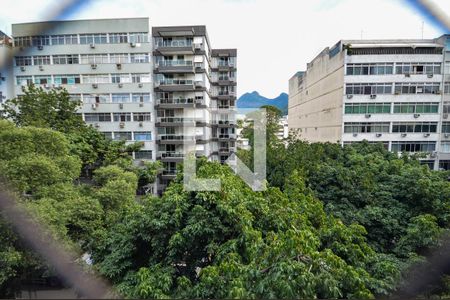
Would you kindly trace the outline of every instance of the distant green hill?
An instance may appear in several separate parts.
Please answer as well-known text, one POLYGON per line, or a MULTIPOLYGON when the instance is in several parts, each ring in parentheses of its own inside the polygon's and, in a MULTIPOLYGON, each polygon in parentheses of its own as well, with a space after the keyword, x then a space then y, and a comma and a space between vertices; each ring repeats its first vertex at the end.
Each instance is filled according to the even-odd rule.
POLYGON ((238 99, 237 104, 237 108, 257 108, 266 105, 271 105, 276 107, 280 109, 283 113, 283 115, 287 115, 288 109, 288 94, 282 92, 278 97, 271 99, 265 97, 260 95, 257 91, 255 91, 251 93, 245 93, 238 99))

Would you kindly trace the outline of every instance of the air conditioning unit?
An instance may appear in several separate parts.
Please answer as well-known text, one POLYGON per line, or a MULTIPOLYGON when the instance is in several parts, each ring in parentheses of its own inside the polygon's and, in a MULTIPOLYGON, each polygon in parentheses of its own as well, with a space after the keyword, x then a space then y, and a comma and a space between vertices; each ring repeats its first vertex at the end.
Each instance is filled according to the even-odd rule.
POLYGON ((234 63, 230 62, 228 63, 229 67, 234 67, 234 63))
POLYGON ((43 50, 43 46, 42 45, 38 45, 40 46, 37 46, 38 51, 39 50, 43 50))
POLYGON ((50 85, 48 84, 44 84, 44 88, 46 89, 49 89, 50 87, 50 85))
POLYGON ((405 75, 404 73, 405 77, 410 77, 412 75, 409 73, 405 73, 405 75))
POLYGON ((141 84, 140 82, 138 85, 139 88, 142 88, 143 86, 142 82, 141 84))
POLYGON ((433 74, 427 74, 428 79, 429 78, 433 78, 433 74))
POLYGON ((116 65, 117 69, 121 69, 122 68, 122 64, 121 63, 117 63, 116 65))
POLYGON ((430 135, 430 133, 424 133, 423 137, 424 136, 425 137, 429 137, 430 135))
POLYGON ((143 122, 139 122, 139 127, 143 127, 143 122))
POLYGON ((448 114, 443 114, 443 119, 448 119, 448 114))
POLYGON ((450 137, 450 133, 445 133, 444 136, 445 138, 449 138, 450 137))
POLYGON ((378 133, 377 132, 376 137, 381 137, 383 135, 380 133, 378 133))
POLYGON ((352 99, 353 97, 353 95, 351 94, 347 94, 347 99, 352 99))
POLYGON ((353 137, 357 137, 358 135, 358 133, 353 133, 353 137))
POLYGON ((136 43, 132 42, 130 44, 131 47, 136 47, 136 43))
POLYGON ((91 43, 90 46, 90 48, 95 48, 95 44, 93 43, 91 43))
POLYGON ((120 88, 122 88, 123 87, 123 83, 119 83, 118 86, 120 88))
POLYGON ((378 95, 372 94, 370 95, 370 99, 375 99, 377 96, 378 95))
POLYGON ((365 118, 370 118, 371 116, 371 114, 365 114, 365 118))
POLYGON ((124 106, 123 103, 120 103, 119 106, 120 109, 123 109, 124 106))
POLYGON ((92 85, 93 88, 98 88, 98 84, 94 83, 92 85))
POLYGON ((144 105, 145 104, 141 102, 140 104, 139 102, 139 107, 143 107, 144 105))
POLYGON ((414 118, 419 118, 420 116, 420 114, 416 113, 414 114, 414 118))
POLYGON ((405 133, 403 133, 402 132, 401 137, 406 137, 408 135, 405 133))
POLYGON ((203 81, 195 81, 194 83, 196 87, 203 87, 203 81))
POLYGON ((200 44, 194 44, 194 48, 197 50, 201 50, 201 46, 203 45, 200 44))
POLYGON ((97 68, 97 64, 91 64, 91 69, 96 69, 97 68))
POLYGON ((42 65, 40 65, 39 68, 40 71, 43 71, 44 69, 42 65))
POLYGON ((436 91, 436 94, 441 94, 442 92, 443 91, 440 90, 436 91))
POLYGON ((25 71, 26 70, 24 66, 21 66, 20 69, 21 71, 25 71))
POLYGON ((400 92, 396 91, 395 90, 394 95, 400 95, 400 92))
POLYGON ((125 123, 123 122, 122 121, 119 125, 120 128, 124 128, 125 127, 125 123))
POLYGON ((431 158, 436 158, 437 156, 437 152, 435 151, 433 151, 430 155, 431 158))
POLYGON ((95 103, 94 102, 91 106, 94 111, 97 107, 97 104, 95 103))
POLYGON ((99 123, 95 123, 94 127, 99 128, 100 127, 99 123))

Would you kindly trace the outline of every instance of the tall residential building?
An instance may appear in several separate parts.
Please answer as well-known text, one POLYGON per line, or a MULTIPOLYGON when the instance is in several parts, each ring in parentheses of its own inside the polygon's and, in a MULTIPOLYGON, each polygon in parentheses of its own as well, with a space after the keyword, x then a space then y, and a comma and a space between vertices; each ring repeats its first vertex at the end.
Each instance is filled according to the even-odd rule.
POLYGON ((23 87, 32 83, 48 89, 64 87, 74 99, 80 99, 82 104, 79 110, 85 122, 93 126, 113 140, 142 141, 145 147, 132 155, 138 162, 148 160, 162 160, 165 168, 153 190, 162 190, 175 175, 177 166, 189 151, 213 160, 225 162, 234 151, 234 124, 236 73, 236 49, 212 49, 205 26, 157 27, 151 29, 148 18, 128 18, 121 19, 78 20, 16 24, 12 24, 15 52, 13 72, 15 86, 12 97, 23 93, 23 87))
POLYGON ((224 163, 235 150, 234 121, 235 102, 236 68, 236 50, 226 49, 216 50, 212 49, 205 26, 182 26, 178 27, 154 27, 152 31, 154 42, 155 103, 157 114, 156 124, 157 130, 157 156, 164 163, 165 169, 162 175, 161 186, 165 186, 176 174, 177 168, 177 163, 182 162, 186 154, 190 152, 224 163))
POLYGON ((0 76, 0 108, 2 103, 13 96, 13 81, 12 64, 11 60, 12 56, 12 50, 13 40, 9 36, 4 33, 0 31, 0 59, 0 76))
POLYGON ((299 138, 313 142, 338 142, 345 144, 363 141, 380 142, 388 149, 395 152, 425 152, 429 155, 422 161, 435 169, 450 169, 450 119, 448 115, 450 108, 450 35, 445 35, 435 39, 419 40, 342 40, 330 48, 325 49, 307 65, 306 71, 297 72, 289 81, 289 130, 294 130, 299 138))

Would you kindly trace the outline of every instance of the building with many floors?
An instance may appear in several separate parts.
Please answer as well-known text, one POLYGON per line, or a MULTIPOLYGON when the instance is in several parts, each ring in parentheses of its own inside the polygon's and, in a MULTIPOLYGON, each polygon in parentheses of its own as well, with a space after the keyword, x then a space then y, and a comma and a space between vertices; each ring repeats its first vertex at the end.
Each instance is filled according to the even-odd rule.
POLYGON ((338 142, 345 144, 363 141, 380 142, 390 151, 411 153, 422 152, 429 154, 423 161, 435 169, 450 169, 450 119, 448 114, 450 109, 450 36, 445 35, 435 39, 419 40, 342 40, 330 48, 325 49, 307 65, 306 71, 297 72, 289 81, 289 130, 294 130, 299 138, 313 142, 338 142))
POLYGON ((64 87, 73 99, 81 100, 80 112, 84 121, 114 140, 125 140, 129 143, 139 141, 145 146, 139 151, 132 154, 137 163, 147 160, 161 160, 165 168, 153 190, 160 191, 176 176, 177 166, 190 151, 211 160, 225 162, 235 150, 235 125, 234 118, 236 94, 236 49, 212 49, 205 26, 151 27, 147 18, 83 20, 12 24, 12 34, 14 41, 13 96, 19 96, 27 85, 32 83, 47 89, 64 87))

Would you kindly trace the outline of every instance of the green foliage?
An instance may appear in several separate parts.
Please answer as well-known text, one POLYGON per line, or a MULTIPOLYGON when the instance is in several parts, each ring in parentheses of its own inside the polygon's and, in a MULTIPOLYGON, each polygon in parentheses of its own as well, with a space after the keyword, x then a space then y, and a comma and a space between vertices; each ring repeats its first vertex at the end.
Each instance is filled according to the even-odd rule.
POLYGON ((387 260, 385 264, 376 261, 380 258, 366 243, 364 227, 357 225, 345 226, 342 222, 326 215, 320 202, 311 194, 304 194, 305 189, 295 187, 303 180, 295 173, 289 179, 291 188, 284 193, 274 187, 263 193, 254 192, 227 167, 202 161, 197 174, 201 177, 222 179, 222 188, 221 192, 184 192, 181 180, 171 185, 162 198, 151 198, 134 208, 128 209, 121 219, 108 233, 109 238, 93 253, 101 273, 120 285, 120 289, 128 296, 134 298, 165 298, 170 297, 209 298, 315 298, 351 297, 360 298, 372 298, 374 292, 386 294, 400 274, 387 260), (365 269, 374 269, 373 275, 365 269))

